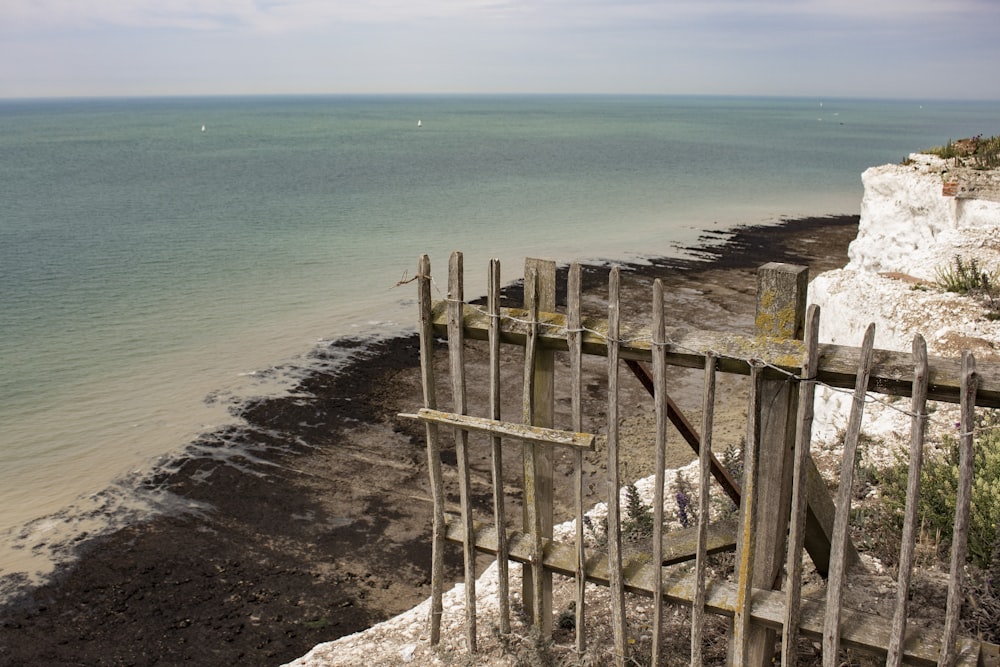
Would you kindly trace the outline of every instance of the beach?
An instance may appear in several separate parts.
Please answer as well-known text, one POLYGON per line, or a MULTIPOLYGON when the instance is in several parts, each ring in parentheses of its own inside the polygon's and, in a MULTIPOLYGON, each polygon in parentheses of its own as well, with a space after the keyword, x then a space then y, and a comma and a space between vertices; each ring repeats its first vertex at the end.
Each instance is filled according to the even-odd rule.
MULTIPOLYGON (((287 396, 251 399, 233 408, 242 423, 213 430, 164 462, 140 482, 140 489, 173 497, 175 510, 93 538, 83 535, 60 548, 78 558, 60 567, 49 582, 32 589, 16 578, 2 582, 9 601, 0 612, 0 661, 9 664, 112 664, 275 665, 302 655, 317 643, 353 633, 414 606, 429 595, 430 496, 421 427, 396 416, 421 406, 418 341, 414 334, 383 340, 342 338, 315 348, 312 357, 352 355, 349 364, 334 371, 319 363, 287 396)), ((839 215, 705 233, 686 258, 655 259, 622 266, 623 314, 639 322, 648 321, 652 279, 661 277, 667 289, 669 317, 680 326, 746 332, 753 328, 756 267, 772 260, 808 265, 812 275, 844 265, 859 222, 856 215, 839 215)), ((627 475, 634 479, 650 473, 641 427, 653 408, 638 382, 622 381, 624 419, 639 425, 624 455, 627 475)), ((677 404, 694 414, 701 399, 700 384, 679 373, 670 387, 677 404)), ((584 273, 588 297, 598 304, 606 291, 607 265, 590 265, 584 273)), ((738 443, 742 407, 732 400, 716 447, 738 443)), ((600 456, 587 459, 591 503, 604 495, 600 456)), ((593 396, 586 409, 596 419, 602 417, 602 398, 593 396)), ((450 571, 459 578, 459 548, 448 551, 450 571)), ((687 462, 694 454, 678 447, 669 465, 687 462)), ((469 365, 482 364, 482 350, 470 344, 469 365)), ((432 257, 439 282, 448 257, 432 257)), ((603 358, 590 366, 588 373, 603 373, 603 358)), ((516 286, 505 293, 514 305, 519 301, 516 286)), ((723 395, 739 396, 738 379, 723 395)), ((473 470, 485 470, 482 456, 473 461, 473 470)), ((467 284, 466 296, 484 291, 467 284)), ((555 475, 566 474, 558 461, 555 475)))

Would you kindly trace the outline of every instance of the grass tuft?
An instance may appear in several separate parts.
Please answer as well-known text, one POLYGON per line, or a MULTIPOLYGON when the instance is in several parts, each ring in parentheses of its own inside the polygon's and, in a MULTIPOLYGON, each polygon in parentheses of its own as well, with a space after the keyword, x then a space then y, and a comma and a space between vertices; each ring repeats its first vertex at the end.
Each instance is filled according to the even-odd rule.
POLYGON ((957 141, 949 140, 946 145, 929 149, 925 152, 946 159, 954 160, 956 164, 984 170, 994 169, 1000 166, 1000 136, 986 137, 980 134, 970 138, 957 141))

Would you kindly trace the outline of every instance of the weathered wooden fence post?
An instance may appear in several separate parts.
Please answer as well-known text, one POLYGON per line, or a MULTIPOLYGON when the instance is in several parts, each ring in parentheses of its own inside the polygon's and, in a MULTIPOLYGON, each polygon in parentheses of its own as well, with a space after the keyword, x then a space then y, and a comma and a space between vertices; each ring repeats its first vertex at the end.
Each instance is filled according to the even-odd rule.
MULTIPOLYGON (((571 380, 570 388, 572 431, 583 432, 582 383, 582 362, 583 358, 582 343, 582 271, 579 263, 572 263, 569 269, 567 279, 567 340, 571 380)), ((584 492, 583 469, 584 461, 582 449, 574 449, 574 476, 577 566, 576 575, 576 649, 578 656, 582 656, 586 648, 586 553, 584 543, 584 492)))
POLYGON ((960 447, 959 475, 956 499, 956 510, 953 528, 949 584, 941 652, 937 667, 953 667, 958 653, 957 641, 963 595, 962 591, 967 552, 974 456, 975 405, 978 380, 975 357, 967 350, 962 353, 962 375, 959 449, 960 447))
MULTIPOLYGON (((425 428, 428 466, 430 479, 433 505, 431 595, 430 622, 430 641, 433 646, 439 644, 443 606, 443 591, 445 523, 444 516, 443 479, 437 425, 426 421, 425 428)), ((437 409, 434 373, 434 338, 432 316, 431 267, 429 256, 420 255, 417 275, 419 288, 420 320, 419 325, 423 395, 425 408, 437 409)))
MULTIPOLYGON (((496 559, 498 575, 499 629, 501 634, 510 634, 509 578, 507 524, 504 502, 502 439, 499 435, 492 435, 490 439, 491 449, 491 465, 494 507, 494 523, 497 533, 497 555, 496 559)), ((490 350, 490 418, 499 422, 501 415, 500 358, 500 346, 501 310, 500 299, 501 291, 500 260, 493 257, 490 262, 488 282, 488 297, 489 325, 488 338, 490 350)))
POLYGON ((914 560, 919 517, 918 501, 920 490, 923 461, 923 448, 928 419, 927 403, 928 383, 928 359, 926 342, 922 335, 917 334, 912 341, 912 350, 914 361, 914 387, 911 399, 911 424, 910 455, 904 517, 898 571, 896 604, 885 667, 900 667, 902 660, 914 560))
MULTIPOLYGON (((760 405, 768 406, 761 416, 760 433, 758 507, 769 508, 757 523, 755 530, 755 550, 752 583, 753 588, 771 589, 776 587, 785 560, 786 538, 790 511, 798 388, 790 379, 769 377, 766 373, 761 388, 760 405)), ((758 270, 756 315, 755 324, 757 336, 762 338, 803 339, 808 281, 807 267, 768 262, 758 270)), ((747 666, 771 665, 776 635, 774 630, 751 626, 745 658, 747 666)))
MULTIPOLYGON (((470 653, 475 653, 477 649, 476 616, 476 591, 475 554, 472 512, 470 499, 471 495, 468 431, 463 429, 454 429, 455 445, 460 492, 461 518, 463 529, 463 559, 465 571, 466 615, 467 642, 470 653)), ((464 347, 464 265, 462 252, 452 252, 449 263, 448 298, 448 341, 453 407, 455 414, 468 415, 467 404, 464 347)))
MULTIPOLYGON (((556 263, 551 260, 528 258, 525 262, 524 306, 530 312, 554 312, 556 308, 556 263), (532 298, 537 298, 537 304, 529 303, 532 298), (532 280, 537 281, 534 285, 528 283, 532 280)), ((526 467, 534 461, 534 471, 525 470, 525 480, 532 474, 537 484, 539 505, 542 509, 541 526, 543 538, 551 539, 553 535, 553 480, 550 448, 534 443, 525 443, 524 448, 533 448, 531 452, 525 451, 524 461, 526 467)), ((555 360, 553 351, 540 348, 536 352, 533 382, 532 413, 534 426, 552 427, 554 419, 554 376, 555 360)), ((535 575, 542 578, 543 599, 541 603, 542 619, 531 619, 545 637, 552 634, 552 574, 539 566, 523 568, 522 595, 525 610, 534 609, 535 575)), ((525 502, 524 519, 524 529, 527 533, 533 529, 525 502)))
POLYGON ((614 644, 614 658, 616 667, 624 667, 628 656, 627 625, 625 607, 621 528, 620 495, 621 484, 619 472, 619 420, 618 416, 620 340, 620 267, 613 266, 609 278, 608 305, 608 328, 607 339, 608 361, 607 466, 608 485, 607 538, 612 631, 614 644))
POLYGON ((837 505, 830 555, 830 567, 828 576, 823 638, 823 667, 836 667, 839 663, 839 655, 842 609, 842 596, 846 575, 846 546, 849 540, 850 509, 855 465, 871 370, 874 345, 875 325, 871 322, 865 333, 859 363, 853 400, 844 441, 841 472, 839 482, 837 505))
POLYGON ((793 467, 792 500, 790 514, 786 562, 785 618, 782 630, 782 649, 781 664, 788 667, 798 664, 797 659, 799 628, 801 617, 801 603, 802 575, 808 501, 808 480, 811 458, 810 454, 817 369, 819 360, 818 337, 820 307, 814 303, 807 310, 804 336, 805 346, 800 374, 800 392, 797 410, 796 439, 793 467))

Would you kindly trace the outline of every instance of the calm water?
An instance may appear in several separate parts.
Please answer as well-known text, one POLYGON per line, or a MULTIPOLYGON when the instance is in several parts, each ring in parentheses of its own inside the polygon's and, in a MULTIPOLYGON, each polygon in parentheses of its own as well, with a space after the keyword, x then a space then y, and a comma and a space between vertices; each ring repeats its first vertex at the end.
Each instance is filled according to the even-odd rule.
POLYGON ((502 257, 507 276, 516 277, 526 254, 571 260, 672 254, 705 229, 809 215, 857 213, 861 196, 860 173, 869 166, 901 160, 908 152, 974 134, 1000 134, 1000 103, 669 97, 357 97, 0 101, 0 546, 0 573, 44 567, 10 546, 37 542, 68 529, 87 529, 82 517, 128 501, 128 481, 100 493, 228 418, 225 406, 240 396, 280 391, 291 378, 261 371, 303 357, 319 340, 358 334, 392 334, 411 326, 413 287, 395 284, 413 273, 419 253, 428 252, 440 272, 453 248, 465 251, 471 293, 488 256, 502 257))

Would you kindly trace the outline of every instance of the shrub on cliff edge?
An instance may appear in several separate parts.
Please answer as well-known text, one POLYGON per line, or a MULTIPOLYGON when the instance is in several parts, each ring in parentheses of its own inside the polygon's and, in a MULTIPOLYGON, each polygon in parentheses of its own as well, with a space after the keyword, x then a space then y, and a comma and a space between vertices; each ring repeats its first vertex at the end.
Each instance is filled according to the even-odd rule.
POLYGON ((968 259, 956 255, 951 264, 935 269, 935 281, 938 286, 946 291, 960 294, 992 296, 996 288, 996 271, 984 271, 975 257, 968 259))
MULTIPOLYGON (((977 434, 974 445, 974 479, 969 523, 968 554, 969 560, 981 569, 988 570, 995 555, 1000 552, 1000 436, 1000 413, 991 411, 977 419, 977 434)), ((941 536, 939 547, 943 550, 949 546, 952 533, 958 483, 959 445, 956 437, 946 436, 942 449, 927 453, 921 474, 921 490, 918 501, 920 519, 925 530, 941 536)), ((879 473, 879 490, 888 518, 901 528, 905 501, 908 464, 901 453, 898 463, 879 473)), ((947 559, 947 550, 938 554, 947 559)))
POLYGON ((952 159, 958 164, 984 170, 993 169, 1000 167, 1000 136, 989 137, 985 138, 980 134, 973 137, 956 141, 949 140, 946 145, 929 149, 923 152, 947 159, 952 159))

